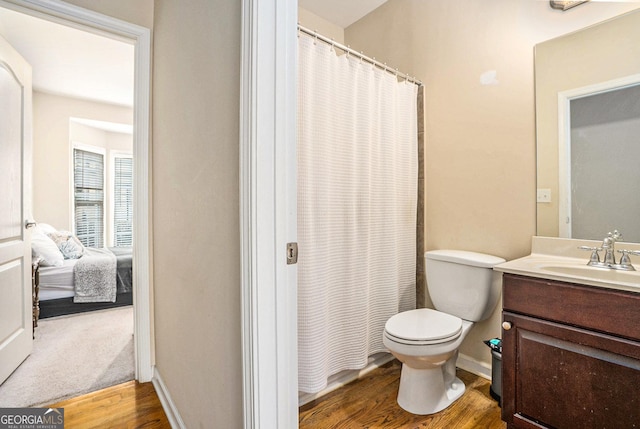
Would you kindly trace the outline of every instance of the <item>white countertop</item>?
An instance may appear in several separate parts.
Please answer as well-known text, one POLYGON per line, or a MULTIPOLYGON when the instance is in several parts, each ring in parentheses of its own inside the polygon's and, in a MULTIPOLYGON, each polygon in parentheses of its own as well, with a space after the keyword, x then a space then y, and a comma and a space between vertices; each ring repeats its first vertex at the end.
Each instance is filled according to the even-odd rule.
MULTIPOLYGON (((640 293, 640 271, 625 271, 606 268, 587 266, 591 252, 579 250, 578 246, 585 246, 596 247, 601 245, 600 241, 551 238, 545 237, 533 237, 532 246, 532 253, 528 256, 503 263, 495 266, 494 270, 507 273, 594 286, 640 293)), ((616 250, 640 250, 640 245, 635 243, 621 243, 616 243, 616 250)), ((632 262, 636 269, 640 270, 640 257, 631 256, 632 262)), ((616 252, 616 261, 622 255, 616 252)), ((600 252, 602 260, 605 254, 600 252)))

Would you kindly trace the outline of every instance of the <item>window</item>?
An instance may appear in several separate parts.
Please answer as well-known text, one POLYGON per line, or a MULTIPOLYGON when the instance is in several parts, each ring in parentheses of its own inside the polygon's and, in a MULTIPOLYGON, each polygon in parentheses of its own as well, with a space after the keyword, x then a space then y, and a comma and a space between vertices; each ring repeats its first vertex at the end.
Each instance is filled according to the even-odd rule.
POLYGON ((73 154, 74 166, 74 205, 75 233, 79 240, 87 247, 104 247, 104 155, 100 153, 74 148, 73 154))
POLYGON ((114 235, 114 247, 132 246, 133 202, 133 159, 129 157, 114 156, 114 187, 113 216, 114 227, 113 231, 114 235))

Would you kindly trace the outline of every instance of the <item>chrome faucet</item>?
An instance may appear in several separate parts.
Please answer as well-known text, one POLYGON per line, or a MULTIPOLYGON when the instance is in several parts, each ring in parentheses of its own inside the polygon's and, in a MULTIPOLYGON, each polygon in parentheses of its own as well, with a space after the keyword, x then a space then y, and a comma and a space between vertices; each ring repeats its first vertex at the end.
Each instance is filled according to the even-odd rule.
POLYGON ((617 229, 612 232, 609 232, 607 236, 603 240, 601 247, 580 246, 579 249, 583 250, 587 250, 592 252, 590 259, 587 265, 596 267, 613 269, 631 271, 635 271, 630 259, 629 254, 640 256, 640 251, 630 250, 618 250, 622 255, 618 264, 615 259, 615 242, 623 239, 622 235, 617 229), (604 261, 600 261, 600 256, 598 252, 602 250, 605 251, 604 261))
POLYGON ((616 265, 615 256, 615 244, 617 240, 622 240, 622 235, 619 231, 615 230, 613 233, 609 232, 607 237, 605 237, 603 241, 602 248, 605 252, 604 264, 609 265, 616 265))

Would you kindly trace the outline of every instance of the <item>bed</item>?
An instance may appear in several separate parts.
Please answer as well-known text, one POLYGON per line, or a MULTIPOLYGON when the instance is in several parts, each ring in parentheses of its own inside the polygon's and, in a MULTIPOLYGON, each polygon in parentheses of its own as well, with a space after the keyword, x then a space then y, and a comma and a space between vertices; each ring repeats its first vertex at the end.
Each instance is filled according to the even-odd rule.
POLYGON ((32 236, 32 255, 38 262, 39 294, 39 319, 123 306, 132 305, 132 247, 118 247, 99 249, 85 248, 71 233, 58 231, 45 224, 39 224, 32 236))

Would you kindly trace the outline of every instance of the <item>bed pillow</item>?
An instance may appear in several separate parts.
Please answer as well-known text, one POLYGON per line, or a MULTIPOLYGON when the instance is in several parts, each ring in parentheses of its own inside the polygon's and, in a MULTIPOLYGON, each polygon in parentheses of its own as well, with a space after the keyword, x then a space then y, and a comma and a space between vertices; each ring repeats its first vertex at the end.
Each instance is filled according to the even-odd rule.
POLYGON ((36 228, 46 235, 56 232, 56 228, 55 228, 49 224, 37 222, 36 228))
POLYGON ((40 259, 40 265, 45 266, 53 266, 57 267, 63 265, 64 257, 58 247, 50 237, 39 231, 34 231, 31 238, 32 256, 40 259))
POLYGON ((67 231, 56 231, 48 235, 59 249, 65 259, 78 259, 84 254, 84 246, 75 235, 67 231))

